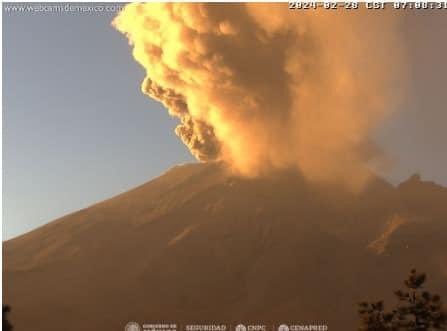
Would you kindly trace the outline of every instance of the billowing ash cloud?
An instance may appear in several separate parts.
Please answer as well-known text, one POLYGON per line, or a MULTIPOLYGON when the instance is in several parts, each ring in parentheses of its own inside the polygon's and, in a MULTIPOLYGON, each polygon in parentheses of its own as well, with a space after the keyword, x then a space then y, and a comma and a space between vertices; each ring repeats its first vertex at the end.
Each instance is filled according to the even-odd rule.
POLYGON ((113 22, 116 28, 127 35, 133 47, 134 58, 146 69, 147 75, 142 85, 143 92, 163 103, 172 115, 181 119, 176 132, 199 160, 222 160, 244 175, 255 176, 275 169, 296 167, 310 179, 323 180, 335 178, 354 183, 363 182, 367 175, 362 166, 379 155, 368 137, 375 127, 392 109, 399 76, 400 50, 396 36, 395 18, 385 11, 370 13, 364 11, 332 10, 289 10, 286 4, 221 4, 152 3, 128 5, 113 22))

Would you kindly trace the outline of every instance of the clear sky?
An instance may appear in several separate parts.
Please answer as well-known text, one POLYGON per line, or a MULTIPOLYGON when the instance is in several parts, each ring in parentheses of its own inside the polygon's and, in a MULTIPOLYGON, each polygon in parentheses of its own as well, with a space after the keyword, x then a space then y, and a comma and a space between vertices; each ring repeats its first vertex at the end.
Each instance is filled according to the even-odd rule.
MULTIPOLYGON (((149 99, 140 92, 140 83, 144 76, 143 70, 133 59, 126 39, 109 25, 115 13, 59 13, 7 12, 3 10, 3 239, 14 237, 67 213, 75 211, 144 183, 175 164, 194 161, 173 131, 177 121, 170 118, 160 104, 149 99)), ((400 111, 378 131, 377 136, 378 143, 392 158, 394 165, 384 176, 395 184, 418 171, 425 178, 447 186, 447 172, 446 131, 447 116, 445 88, 447 84, 446 58, 447 10, 434 12, 422 11, 406 16, 402 27, 410 63, 410 86, 400 111)))

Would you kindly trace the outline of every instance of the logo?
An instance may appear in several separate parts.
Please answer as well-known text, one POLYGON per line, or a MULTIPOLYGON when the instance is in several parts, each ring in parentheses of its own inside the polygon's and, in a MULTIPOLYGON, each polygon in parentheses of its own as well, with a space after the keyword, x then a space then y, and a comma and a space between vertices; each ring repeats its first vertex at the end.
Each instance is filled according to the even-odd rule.
POLYGON ((278 331, 289 331, 289 327, 287 325, 283 324, 278 327, 278 331))
POLYGON ((141 331, 141 329, 139 324, 135 322, 131 322, 127 323, 125 327, 125 331, 141 331))
POLYGON ((246 331, 247 329, 245 325, 241 324, 240 324, 236 326, 235 331, 246 331))

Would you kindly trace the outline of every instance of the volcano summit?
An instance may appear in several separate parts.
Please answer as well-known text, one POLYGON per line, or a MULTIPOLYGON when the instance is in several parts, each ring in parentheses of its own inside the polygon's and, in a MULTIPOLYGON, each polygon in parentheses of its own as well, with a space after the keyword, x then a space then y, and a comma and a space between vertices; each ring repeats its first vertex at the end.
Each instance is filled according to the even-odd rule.
POLYGON ((70 330, 121 330, 128 321, 149 322, 199 323, 203 322, 275 324, 282 323, 314 323, 327 324, 331 330, 353 330, 357 322, 356 307, 358 301, 369 299, 389 299, 392 291, 412 266, 428 273, 431 287, 443 296, 447 295, 447 203, 447 189, 414 176, 396 188, 376 176, 362 193, 350 193, 333 186, 311 184, 295 171, 282 171, 263 178, 247 179, 231 176, 220 163, 177 165, 161 176, 133 190, 61 218, 31 232, 4 243, 4 301, 12 306, 11 321, 18 330, 32 329, 39 330, 70 330))

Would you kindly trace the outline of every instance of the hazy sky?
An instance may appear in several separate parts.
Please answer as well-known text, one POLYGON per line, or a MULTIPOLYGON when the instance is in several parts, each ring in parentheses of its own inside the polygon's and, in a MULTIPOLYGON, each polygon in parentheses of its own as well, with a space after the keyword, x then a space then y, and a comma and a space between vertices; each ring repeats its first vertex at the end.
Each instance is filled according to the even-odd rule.
MULTIPOLYGON (((150 100, 140 92, 140 83, 144 76, 143 70, 133 59, 125 38, 109 25, 114 13, 7 13, 3 7, 3 239, 14 237, 67 213, 83 208, 143 183, 176 164, 194 160, 173 132, 176 121, 169 118, 161 105, 150 100)), ((445 89, 447 82, 446 58, 447 10, 421 11, 410 14, 404 19, 403 32, 410 62, 410 85, 401 109, 377 134, 380 145, 392 158, 394 165, 385 175, 392 183, 398 183, 417 171, 425 178, 447 186, 447 154, 445 144, 447 140, 447 117, 445 89)))

